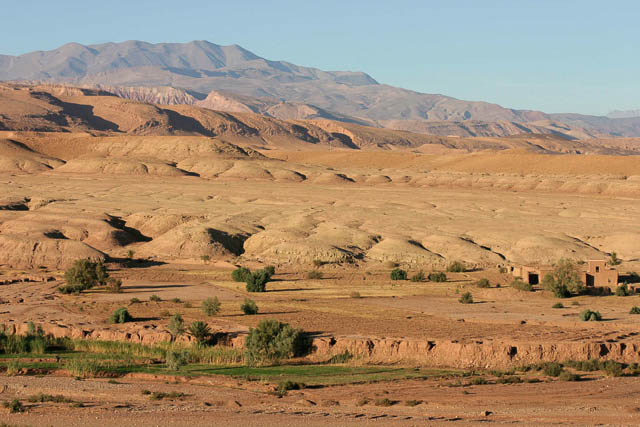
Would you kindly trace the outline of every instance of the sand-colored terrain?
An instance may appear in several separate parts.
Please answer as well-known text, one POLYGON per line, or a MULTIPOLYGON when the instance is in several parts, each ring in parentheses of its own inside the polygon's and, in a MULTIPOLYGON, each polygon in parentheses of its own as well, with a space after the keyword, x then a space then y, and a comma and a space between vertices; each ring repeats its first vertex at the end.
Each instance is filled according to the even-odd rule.
MULTIPOLYGON (((561 310, 551 306, 558 301, 547 291, 523 292, 508 286, 513 278, 499 269, 510 265, 607 258, 615 251, 620 259, 619 272, 640 271, 640 167, 637 140, 571 141, 548 137, 478 138, 405 137, 405 133, 325 121, 281 121, 247 113, 217 113, 186 106, 161 107, 85 92, 42 93, 24 88, 3 88, 11 100, 0 137, 0 322, 11 331, 25 332, 29 320, 56 336, 153 344, 169 340, 168 315, 179 312, 187 322, 204 318, 199 304, 207 297, 217 296, 223 305, 220 315, 205 319, 226 347, 241 351, 247 330, 270 317, 312 333, 314 350, 303 362, 321 364, 347 351, 363 366, 468 370, 506 369, 547 361, 598 359, 640 364, 637 317, 628 313, 639 297, 585 296, 571 298, 561 310), (105 259, 111 275, 123 281, 123 293, 109 294, 98 288, 78 295, 60 295, 64 270, 80 257, 105 259), (260 307, 259 315, 245 316, 239 306, 248 295, 243 284, 230 280, 236 265, 277 267, 266 293, 250 295, 260 307), (445 283, 390 281, 389 271, 396 264, 412 273, 442 270, 453 260, 464 261, 469 271, 449 274, 445 283), (118 326, 106 321, 115 308, 126 305, 136 321, 118 326), (604 322, 581 322, 577 316, 585 307, 602 312, 604 322), (461 293, 473 292, 474 304, 459 304, 461 293), (491 288, 476 288, 476 280, 488 277, 491 288), (308 278, 311 270, 318 270, 323 277, 308 278)), ((272 381, 246 382, 219 374, 192 378, 128 375, 113 384, 104 379, 77 381, 60 371, 43 377, 1 375, 0 399, 22 398, 42 390, 74 395, 88 406, 67 411, 55 404, 33 404, 25 415, 0 415, 0 420, 19 425, 41 423, 46 415, 51 425, 120 424, 134 415, 139 425, 156 425, 160 416, 172 424, 325 425, 379 424, 394 425, 495 422, 531 424, 633 424, 639 417, 634 378, 607 378, 595 373, 584 375, 585 381, 451 386, 451 378, 399 379, 389 382, 325 386, 293 392, 281 399, 269 393, 272 381), (186 400, 151 402, 140 390, 178 388, 189 394, 186 400), (398 401, 423 400, 416 407, 356 405, 359 399, 384 397, 398 401)))

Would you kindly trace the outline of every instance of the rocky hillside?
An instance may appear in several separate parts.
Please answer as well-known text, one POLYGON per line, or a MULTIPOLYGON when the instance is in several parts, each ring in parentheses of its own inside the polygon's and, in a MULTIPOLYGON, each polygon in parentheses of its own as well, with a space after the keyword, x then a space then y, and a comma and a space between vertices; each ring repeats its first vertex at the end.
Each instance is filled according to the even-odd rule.
MULTIPOLYGON (((548 120, 562 123, 594 135, 640 137, 640 118, 634 117, 617 118, 574 115, 551 115, 535 111, 509 109, 495 104, 460 100, 442 95, 421 93, 381 84, 365 73, 359 72, 325 71, 262 58, 237 45, 221 46, 203 40, 183 44, 171 43, 153 44, 137 41, 86 46, 74 43, 65 45, 52 51, 38 51, 19 56, 0 55, 0 80, 33 80, 71 83, 77 85, 161 88, 147 90, 115 89, 118 95, 141 101, 165 104, 191 104, 205 99, 212 91, 230 93, 236 96, 266 99, 267 106, 258 107, 255 101, 240 102, 254 112, 289 119, 319 118, 356 120, 383 125, 393 122, 396 128, 429 131, 434 128, 414 122, 435 121, 459 122, 458 129, 465 126, 467 121, 490 123, 498 122, 525 123, 548 120), (247 105, 253 103, 256 110, 247 105)), ((222 101, 226 108, 240 108, 236 101, 222 101)), ((215 108, 220 110, 220 103, 215 101, 215 108)), ((472 131, 471 135, 484 133, 472 131)))

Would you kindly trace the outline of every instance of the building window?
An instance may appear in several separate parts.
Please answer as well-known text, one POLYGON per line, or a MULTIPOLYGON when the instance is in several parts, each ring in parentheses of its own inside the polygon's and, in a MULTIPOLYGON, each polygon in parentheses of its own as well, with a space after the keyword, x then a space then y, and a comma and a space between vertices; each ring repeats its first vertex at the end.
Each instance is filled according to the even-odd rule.
POLYGON ((600 272, 600 267, 598 266, 596 266, 596 273, 600 272))

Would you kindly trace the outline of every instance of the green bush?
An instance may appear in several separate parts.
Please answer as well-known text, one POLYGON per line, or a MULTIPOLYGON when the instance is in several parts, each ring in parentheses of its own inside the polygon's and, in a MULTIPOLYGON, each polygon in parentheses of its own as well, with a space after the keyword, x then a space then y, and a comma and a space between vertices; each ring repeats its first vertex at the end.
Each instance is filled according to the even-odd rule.
POLYGON ((458 273, 467 271, 466 270, 466 266, 463 262, 459 261, 452 261, 447 267, 446 271, 449 272, 453 272, 458 273))
POLYGON ((213 316, 219 313, 221 306, 221 304, 217 296, 212 298, 211 297, 207 298, 203 301, 201 306, 203 313, 209 316, 213 316))
POLYGON ((316 270, 312 270, 306 274, 306 278, 308 279, 315 280, 322 279, 323 277, 323 273, 320 271, 316 270))
POLYGON ((560 363, 552 362, 548 362, 543 364, 542 369, 545 375, 553 377, 558 377, 563 371, 563 367, 560 363))
POLYGON ((585 361, 576 361, 572 360, 565 362, 565 365, 576 370, 586 372, 591 372, 601 370, 605 367, 600 360, 596 359, 592 359, 585 361))
POLYGON ((483 278, 476 282, 476 286, 479 288, 488 288, 490 287, 490 283, 488 279, 484 278, 483 278))
POLYGON ((110 293, 122 293, 122 281, 118 279, 112 278, 110 277, 107 281, 106 287, 106 291, 110 293))
POLYGON ((447 281, 447 277, 445 273, 443 272, 433 272, 428 275, 428 279, 433 282, 445 282, 447 281))
POLYGON ((567 371, 563 371, 558 377, 560 381, 568 381, 572 382, 581 380, 581 376, 578 374, 572 373, 567 371))
POLYGON ((531 284, 524 282, 520 279, 516 279, 512 281, 511 286, 519 290, 524 291, 531 292, 533 291, 533 287, 531 284))
POLYGON ((124 323, 132 321, 132 317, 129 313, 126 307, 121 307, 117 309, 116 309, 112 315, 110 316, 109 321, 111 323, 124 323))
POLYGON ((245 299, 241 306, 241 309, 245 315, 253 315, 257 314, 259 309, 257 305, 253 300, 246 298, 245 299))
POLYGON ((561 259, 555 264, 553 274, 556 283, 560 286, 566 287, 569 292, 574 295, 578 295, 584 293, 585 287, 579 276, 577 267, 575 263, 568 259, 561 259))
POLYGON ((407 273, 406 271, 399 268, 396 268, 391 271, 390 276, 391 280, 407 280, 407 273))
POLYGON ((631 295, 630 294, 630 292, 626 283, 621 284, 623 285, 618 286, 615 292, 615 295, 618 296, 623 296, 623 297, 631 295))
POLYGON ((600 313, 596 311, 591 311, 590 309, 586 309, 579 314, 579 318, 583 321, 601 321, 602 317, 600 313))
POLYGON ((280 360, 303 355, 308 349, 309 343, 301 330, 293 328, 289 325, 275 320, 268 319, 260 322, 256 328, 251 328, 245 340, 245 347, 247 359, 250 363, 260 363, 269 362, 274 363, 280 360))
POLYGON ((613 377, 619 377, 623 375, 623 371, 624 367, 621 363, 616 362, 612 360, 607 360, 609 361, 604 362, 603 369, 606 374, 613 377))
POLYGON ((561 283, 557 282, 552 273, 547 273, 544 277, 541 283, 543 289, 553 292, 554 296, 558 298, 567 298, 571 296, 571 293, 566 285, 561 283))
POLYGON ((249 292, 266 292, 266 285, 270 280, 271 276, 267 271, 263 270, 259 270, 249 275, 246 280, 246 290, 249 292))
POLYGON ((398 403, 398 401, 387 399, 389 398, 382 398, 374 400, 374 404, 375 406, 384 407, 389 407, 394 405, 398 403))
POLYGON ((150 296, 149 300, 153 302, 160 302, 163 300, 157 295, 154 294, 150 296))
POLYGON ((413 282, 424 282, 427 280, 425 275, 423 271, 419 271, 419 272, 413 275, 410 280, 413 282))
POLYGON ((195 321, 188 327, 188 332, 195 340, 198 345, 202 345, 207 344, 211 336, 211 331, 207 323, 200 321, 195 321))
POLYGON ((8 402, 8 401, 3 403, 4 407, 8 409, 10 413, 20 413, 25 411, 24 405, 17 399, 13 399, 12 401, 8 402))
POLYGON ((469 292, 465 292, 459 299, 458 301, 461 303, 466 304, 472 304, 473 302, 473 298, 471 293, 469 292))
POLYGON ((59 288, 60 292, 68 294, 73 293, 79 293, 85 290, 90 289, 97 285, 105 286, 109 277, 105 265, 100 261, 93 261, 89 259, 81 259, 75 261, 72 267, 67 270, 64 276, 67 284, 59 288))
POLYGON ((615 251, 611 253, 609 263, 612 266, 616 266, 620 264, 621 264, 622 261, 617 257, 617 253, 615 251))
POLYGON ((141 302, 138 298, 134 297, 130 299, 130 304, 137 304, 141 302))
POLYGON ((182 351, 167 351, 165 363, 168 369, 175 371, 179 370, 183 367, 187 365, 188 360, 187 359, 187 355, 182 351))
POLYGON ((232 279, 237 282, 246 282, 250 275, 251 275, 251 271, 248 268, 244 267, 240 267, 238 268, 232 272, 232 279))
POLYGON ((640 314, 640 307, 636 306, 635 306, 631 308, 629 314, 636 315, 640 314))
POLYGON ((263 269, 271 276, 274 276, 275 274, 275 266, 271 265, 267 266, 263 269))
POLYGON ((562 303, 558 302, 559 303, 556 303, 551 307, 555 309, 560 309, 564 308, 564 305, 562 303))
POLYGON ((171 340, 174 341, 180 336, 182 336, 185 332, 185 326, 183 318, 180 314, 174 314, 171 318, 168 325, 168 329, 171 336, 171 340))
POLYGON ((282 395, 286 395, 287 392, 291 390, 300 390, 305 388, 305 384, 303 383, 288 381, 288 380, 279 383, 277 389, 278 394, 282 395))

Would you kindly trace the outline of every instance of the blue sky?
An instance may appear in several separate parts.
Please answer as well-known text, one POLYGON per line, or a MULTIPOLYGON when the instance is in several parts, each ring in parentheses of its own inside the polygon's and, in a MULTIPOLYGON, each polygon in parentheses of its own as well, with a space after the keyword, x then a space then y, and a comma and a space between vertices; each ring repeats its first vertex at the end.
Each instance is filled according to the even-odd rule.
POLYGON ((640 1, 544 0, 385 0, 325 0, 321 2, 273 0, 180 1, 116 0, 94 1, 4 0, 0 11, 4 18, 0 30, 0 53, 16 55, 35 50, 49 50, 71 41, 87 44, 136 39, 152 42, 182 42, 205 39, 218 44, 238 44, 261 56, 329 70, 358 70, 367 72, 380 82, 428 93, 439 93, 463 99, 493 102, 512 108, 537 109, 549 112, 577 112, 589 114, 604 114, 614 109, 640 109, 640 1))

